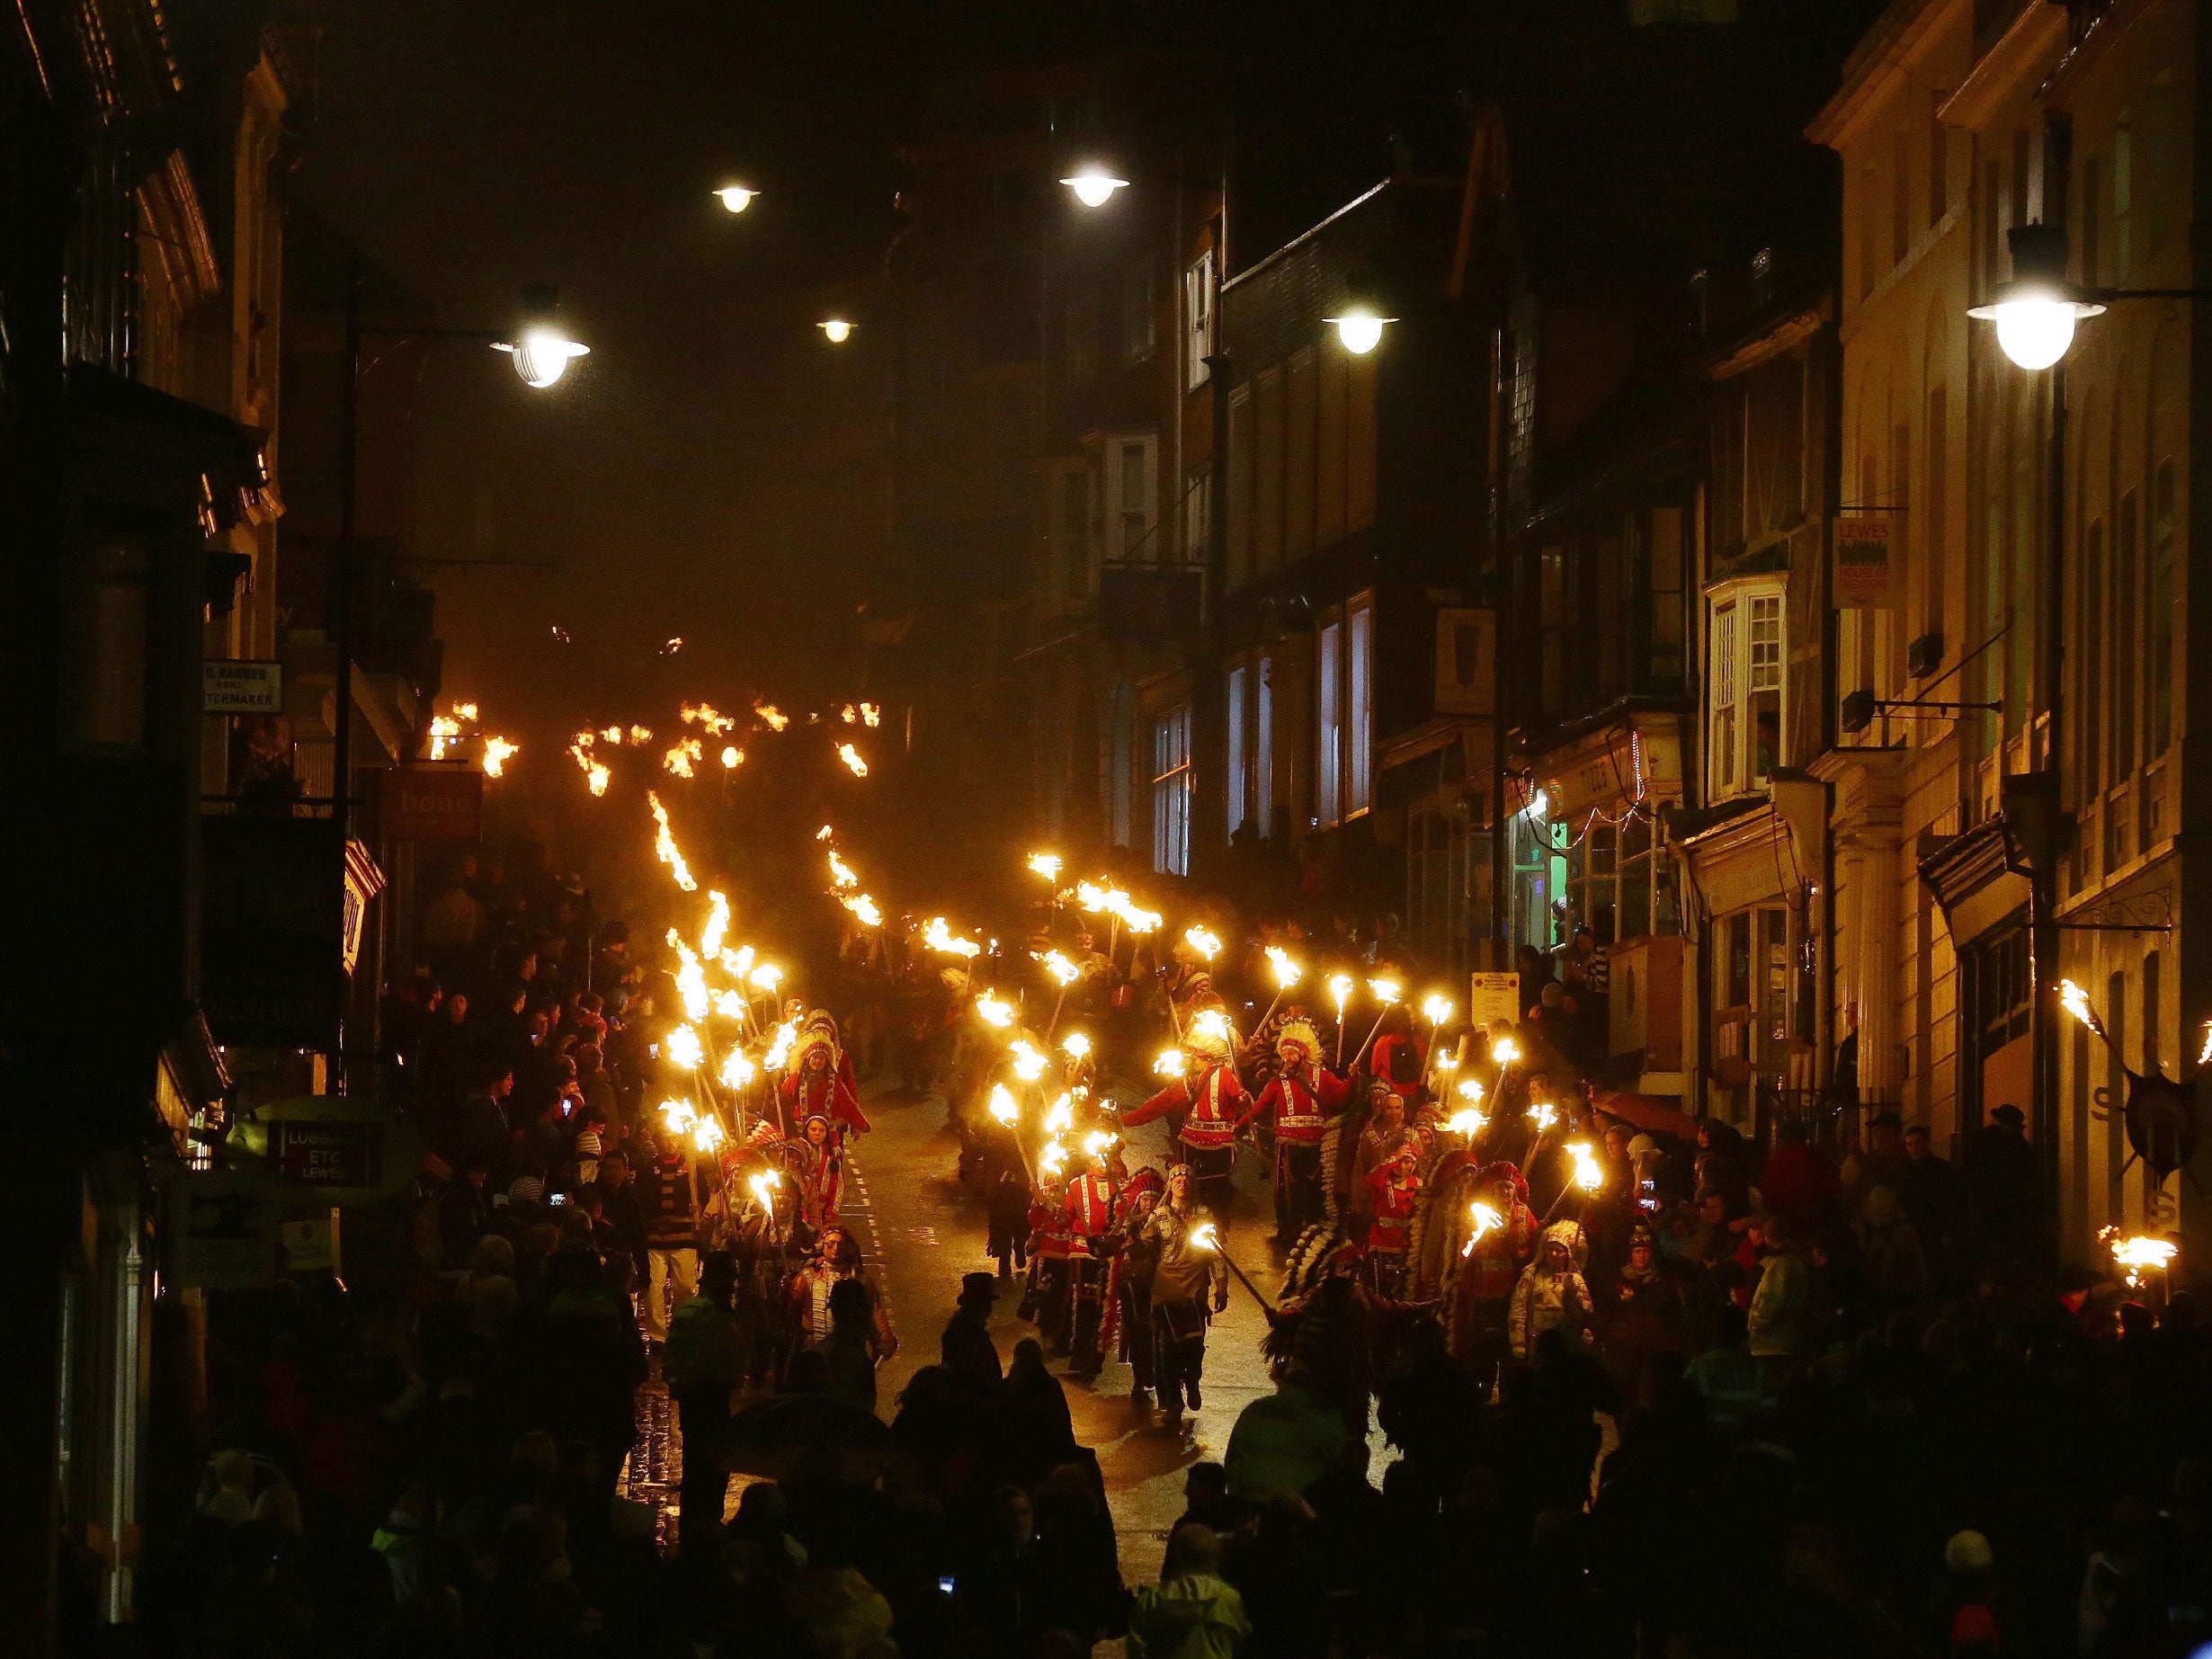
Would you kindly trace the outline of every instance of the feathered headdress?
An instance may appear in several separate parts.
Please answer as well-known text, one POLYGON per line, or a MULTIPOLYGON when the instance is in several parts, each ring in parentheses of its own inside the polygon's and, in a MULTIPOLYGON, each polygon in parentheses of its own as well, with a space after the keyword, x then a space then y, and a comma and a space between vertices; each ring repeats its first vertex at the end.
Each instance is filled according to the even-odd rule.
POLYGON ((1279 1050, 1287 1048, 1295 1051, 1297 1064, 1308 1064, 1316 1061, 1322 1050, 1318 1034, 1309 1020, 1292 1016, 1282 1021, 1277 1032, 1276 1044, 1279 1050))

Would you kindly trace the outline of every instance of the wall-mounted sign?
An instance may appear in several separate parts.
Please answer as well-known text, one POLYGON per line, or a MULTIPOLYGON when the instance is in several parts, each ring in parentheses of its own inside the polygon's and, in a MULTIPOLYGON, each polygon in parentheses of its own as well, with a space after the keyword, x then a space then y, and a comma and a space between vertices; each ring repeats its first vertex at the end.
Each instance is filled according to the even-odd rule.
POLYGON ((272 1281, 280 1212, 275 1183, 265 1165, 188 1173, 170 1185, 165 1268, 174 1283, 186 1287, 245 1289, 272 1281))
POLYGON ((1514 972, 1477 971, 1471 975, 1469 1010, 1469 1021, 1476 1025, 1518 1022, 1521 1012, 1519 1007, 1519 975, 1514 972))
POLYGON ((1883 515, 1839 516, 1833 522, 1833 603, 1839 608, 1888 609, 1892 604, 1892 520, 1883 515))
POLYGON ((1487 717, 1495 711, 1496 612, 1488 609, 1443 608, 1436 615, 1435 709, 1438 713, 1487 717))
POLYGON ((203 712, 210 714, 280 714, 282 710, 282 664, 273 661, 203 660, 203 712))
POLYGON ((379 828, 386 838, 395 841, 477 841, 481 834, 483 773, 471 766, 412 766, 383 772, 379 828))

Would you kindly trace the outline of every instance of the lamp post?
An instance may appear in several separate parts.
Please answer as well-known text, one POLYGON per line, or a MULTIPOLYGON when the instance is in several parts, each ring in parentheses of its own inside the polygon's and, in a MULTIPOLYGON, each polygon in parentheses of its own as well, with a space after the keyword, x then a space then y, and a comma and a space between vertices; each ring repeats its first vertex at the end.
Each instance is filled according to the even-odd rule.
MULTIPOLYGON (((554 320, 558 291, 544 285, 525 290, 518 326, 508 330, 478 330, 423 326, 390 327, 368 325, 362 316, 363 272, 356 263, 346 282, 343 350, 345 366, 339 425, 339 536, 334 563, 331 617, 334 662, 334 720, 331 805, 343 977, 343 924, 351 805, 352 696, 354 653, 353 590, 358 537, 360 400, 363 343, 370 338, 474 341, 508 355, 520 379, 535 390, 557 384, 574 360, 588 354, 589 348, 571 339, 554 320)), ((333 1059, 338 1081, 343 1082, 344 1062, 342 1017, 340 1040, 333 1059)))

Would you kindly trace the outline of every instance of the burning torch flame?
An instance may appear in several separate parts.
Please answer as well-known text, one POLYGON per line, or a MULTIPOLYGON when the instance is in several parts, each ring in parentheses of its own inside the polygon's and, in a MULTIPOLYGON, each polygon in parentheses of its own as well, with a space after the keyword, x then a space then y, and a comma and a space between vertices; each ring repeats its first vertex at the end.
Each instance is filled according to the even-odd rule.
POLYGON ((1483 1131, 1488 1121, 1486 1115, 1471 1107, 1455 1112, 1447 1121, 1446 1127, 1449 1131, 1462 1136, 1470 1141, 1483 1131))
POLYGON ((789 718, 772 705, 756 702, 754 706, 755 712, 766 726, 772 731, 780 732, 786 729, 789 724, 789 718))
POLYGON ((2083 989, 2070 978, 2060 983, 2060 1000, 2066 1012, 2101 1037, 2106 1036, 2105 1029, 2083 989))
POLYGON ((746 1184, 756 1204, 762 1209, 773 1211, 773 1193, 780 1182, 777 1173, 772 1170, 764 1170, 752 1176, 746 1184))
POLYGON ((681 707, 681 718, 685 723, 698 722, 709 736, 718 736, 736 728, 737 722, 735 718, 724 716, 708 704, 692 704, 687 702, 681 707))
POLYGON ((1402 997, 1402 987, 1398 983, 1383 977, 1369 980, 1369 989, 1378 1001, 1387 1006, 1395 1005, 1402 997))
POLYGON ((633 724, 629 731, 630 744, 640 745, 649 741, 653 735, 651 728, 641 725, 633 724))
POLYGON ((855 887, 860 884, 857 876, 833 848, 828 851, 827 855, 833 885, 837 889, 855 887))
POLYGON ((727 1087, 734 1090, 742 1090, 750 1084, 757 1074, 757 1069, 752 1061, 740 1050, 733 1049, 727 1057, 719 1074, 720 1081, 727 1087))
POLYGON ((741 749, 734 745, 727 745, 721 751, 720 761, 723 767, 727 770, 734 770, 745 761, 745 754, 741 749))
POLYGON ((701 1065, 703 1058, 703 1047, 698 1032, 691 1025, 675 1027, 669 1034, 666 1046, 668 1057, 673 1063, 685 1069, 695 1069, 701 1065))
POLYGON ((1215 1224, 1209 1221, 1201 1223, 1191 1229, 1187 1241, 1190 1248, 1200 1251, 1212 1251, 1218 1247, 1217 1233, 1215 1224))
POLYGON ((1079 1031, 1072 1031, 1064 1038, 1060 1046, 1064 1053, 1075 1058, 1087 1057, 1093 1051, 1092 1042, 1088 1036, 1079 1031))
POLYGON ((593 797, 603 797, 611 780, 611 771, 604 763, 592 763, 586 768, 587 785, 593 797))
POLYGON ((464 722, 473 723, 478 719, 478 706, 475 701, 455 702, 452 708, 452 714, 464 722))
POLYGON ((709 994, 705 979, 703 967, 689 949, 679 941, 677 947, 683 959, 675 981, 688 1017, 693 1020, 703 1019, 711 1004, 709 994))
POLYGON ((989 992, 979 995, 977 1003, 977 1012, 986 1022, 996 1028, 1004 1029, 1012 1025, 1015 1012, 1012 1005, 989 992))
POLYGON ((444 758, 446 746, 453 739, 459 737, 461 728, 458 721, 447 716, 434 715, 429 724, 428 732, 431 745, 429 759, 441 760, 444 758))
POLYGON ((1354 981, 1349 975, 1338 974, 1331 977, 1328 982, 1328 987, 1341 1014, 1354 986, 1354 981))
POLYGON ((666 812, 655 792, 648 791, 647 799, 649 807, 657 824, 656 852, 660 861, 668 865, 678 886, 685 892, 696 892, 697 885, 673 839, 666 812))
POLYGON ((1153 1069, 1155 1075, 1164 1077, 1180 1078, 1185 1075, 1188 1062, 1185 1054, 1179 1048, 1169 1048, 1162 1051, 1154 1061, 1153 1069))
POLYGON ((1056 950, 1048 952, 1039 959, 1053 980, 1062 986, 1069 986, 1081 977, 1082 970, 1063 953, 1056 950))
POLYGON ((825 824, 816 833, 815 839, 818 842, 826 842, 832 839, 834 833, 834 829, 832 825, 825 824))
POLYGON ((1556 1108, 1548 1102, 1533 1102, 1528 1109, 1526 1115, 1534 1126, 1539 1134, 1547 1133, 1557 1124, 1558 1117, 1556 1108))
POLYGON ((926 923, 923 932, 924 942, 935 951, 971 959, 981 952, 981 947, 973 941, 959 938, 952 934, 945 917, 933 917, 926 923))
POLYGON ((745 998, 736 990, 727 990, 718 994, 715 999, 714 1006, 715 1012, 719 1017, 735 1021, 743 1020, 745 1008, 745 998))
POLYGON ((1056 1136, 1072 1128, 1074 1120, 1072 1096, 1064 1093, 1057 1098, 1048 1110, 1042 1123, 1047 1134, 1056 1136))
POLYGON ((1076 898, 1080 908, 1090 914, 1097 914, 1109 908, 1109 896, 1106 891, 1090 881, 1082 881, 1076 887, 1076 898))
POLYGON ((503 777, 505 762, 519 752, 519 745, 497 736, 488 736, 483 741, 483 769, 486 777, 496 778, 503 777))
POLYGON ((772 993, 780 984, 784 977, 783 970, 773 964, 763 963, 753 968, 747 977, 749 984, 764 992, 772 993))
POLYGON ((1498 1210, 1488 1203, 1477 1200, 1470 1206, 1470 1235, 1460 1253, 1463 1257, 1471 1255, 1477 1241, 1503 1225, 1503 1218, 1498 1210))
POLYGON ((684 738, 666 752, 664 758, 664 768, 675 775, 688 780, 695 775, 695 765, 703 754, 702 744, 696 738, 684 738))
POLYGON ((1057 879, 1063 866, 1063 861, 1059 855, 1047 852, 1040 852, 1030 855, 1027 861, 1027 867, 1030 870, 1049 881, 1057 879))
POLYGON ((1234 1030, 1226 1015, 1217 1009, 1209 1009, 1200 1012, 1194 1018, 1191 1028, 1193 1036, 1223 1044, 1231 1043, 1234 1039, 1234 1030))
POLYGON ((1280 947, 1268 946, 1264 953, 1277 980, 1280 988, 1286 991, 1295 986, 1303 976, 1303 970, 1280 947))
POLYGON ((846 743, 838 745, 838 756, 856 778, 865 778, 870 774, 867 764, 852 744, 846 743))
POLYGON ((2108 1227, 2101 1235, 2107 1243, 2116 1264, 2124 1271, 2129 1288, 2139 1288, 2144 1272, 2148 1270, 2166 1271, 2178 1252, 2175 1244, 2169 1240, 2150 1235, 2118 1236, 2117 1228, 2108 1227))
POLYGON ((1010 1091, 1003 1084, 994 1085, 989 1099, 989 1110, 992 1117, 1001 1124, 1011 1127, 1018 1120, 1019 1110, 1010 1091))
POLYGON ((1432 1027, 1440 1026, 1450 1018, 1454 1009, 1454 1003, 1440 995, 1431 995, 1423 1003, 1423 1014, 1431 1021, 1432 1027))
POLYGON ((617 724, 600 730, 599 736, 609 744, 619 746, 623 741, 624 737, 623 728, 617 724))
POLYGON ((1516 1040, 1510 1037, 1500 1037, 1494 1041, 1491 1051, 1492 1060, 1502 1067, 1512 1065, 1521 1057, 1516 1040))
POLYGON ((1186 931, 1183 941, 1209 964, 1221 950, 1221 941, 1217 935, 1201 925, 1194 925, 1186 931))
POLYGON ((1604 1183, 1604 1172, 1588 1143, 1571 1143, 1567 1148, 1574 1164, 1571 1178, 1574 1183, 1586 1192, 1595 1192, 1604 1183))
POLYGON ((709 914, 702 932, 700 952, 703 957, 715 957, 719 950, 731 917, 730 905, 727 896, 719 890, 709 890, 709 914))
POLYGON ((1472 1105, 1479 1105, 1485 1093, 1483 1086, 1479 1081, 1470 1078, 1457 1084, 1457 1093, 1472 1105))
POLYGON ((1040 1173, 1048 1175, 1058 1173, 1065 1166, 1068 1155, 1066 1147, 1057 1140, 1047 1145, 1039 1155, 1038 1166, 1040 1173))
POLYGON ((690 1102, 671 1099, 662 1102, 658 1110, 665 1129, 672 1135, 683 1134, 697 1119, 697 1113, 690 1102))
POLYGON ((883 919, 881 911, 870 896, 861 893, 840 900, 850 912, 867 927, 880 927, 883 919))
POLYGON ((789 1058, 795 1042, 798 1022, 793 1019, 776 1028, 771 1044, 762 1058, 763 1066, 772 1069, 781 1066, 789 1058))
POLYGON ((1017 1077, 1026 1083, 1034 1083, 1042 1075, 1048 1064, 1048 1057, 1025 1039, 1017 1039, 1009 1047, 1017 1077))
POLYGON ((754 946, 746 945, 736 950, 726 949, 720 953, 719 961, 723 969, 734 978, 742 980, 751 968, 755 956, 754 946))
POLYGON ((1115 1143, 1115 1137, 1104 1130, 1093 1130, 1085 1136, 1083 1145, 1086 1155, 1093 1158, 1102 1158, 1111 1148, 1115 1143))
POLYGON ((698 1151, 704 1154, 712 1154, 728 1138, 719 1121, 714 1118, 703 1117, 695 1121, 691 1130, 693 1143, 698 1151))

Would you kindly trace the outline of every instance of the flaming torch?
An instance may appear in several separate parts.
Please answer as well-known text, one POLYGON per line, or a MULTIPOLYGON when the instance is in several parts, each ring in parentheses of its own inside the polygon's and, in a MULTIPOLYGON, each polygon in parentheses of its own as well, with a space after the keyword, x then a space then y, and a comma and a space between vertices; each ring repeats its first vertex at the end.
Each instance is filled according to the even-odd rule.
POLYGON ((2130 1289, 2140 1289, 2145 1271, 2157 1271, 2163 1285, 2172 1262, 2179 1253, 2177 1245, 2169 1239, 2150 1235, 2120 1236, 2118 1227, 2108 1227, 2099 1235, 2107 1246, 2130 1289))
POLYGON ((996 997, 994 993, 986 991, 979 995, 976 1004, 978 1014, 989 1025, 1003 1030, 1012 1027, 1015 1012, 1012 1004, 996 997))
POLYGON ((1057 881, 1064 864, 1062 858, 1057 854, 1047 852, 1038 852, 1030 855, 1025 863, 1028 870, 1049 882, 1057 881))
POLYGON ((656 793, 649 790, 647 796, 648 807, 657 825, 656 848, 656 857, 670 868, 673 876, 681 889, 688 893, 697 891, 697 884, 673 836, 667 814, 656 793))
POLYGON ((1342 1047, 1344 1031, 1344 1019, 1349 997, 1354 986, 1354 980, 1348 975, 1340 973, 1332 976, 1328 981, 1328 986, 1336 1008, 1337 1038, 1334 1062, 1339 1072, 1342 1069, 1342 1047))
POLYGON ((1353 1063, 1356 1067, 1372 1043, 1388 1010, 1401 1000, 1402 988, 1398 983, 1386 977, 1376 977, 1369 981, 1369 990, 1382 1006, 1353 1063))
POLYGON ((1486 1202, 1476 1200, 1470 1206, 1470 1226, 1469 1235, 1460 1253, 1462 1257, 1471 1256, 1477 1242, 1503 1225, 1503 1217, 1495 1208, 1486 1202))
POLYGON ((1287 992, 1297 985, 1303 976, 1303 969, 1280 947, 1270 946, 1265 949, 1264 955, 1276 979, 1278 989, 1260 1023, 1260 1028, 1263 1030, 1287 992))

